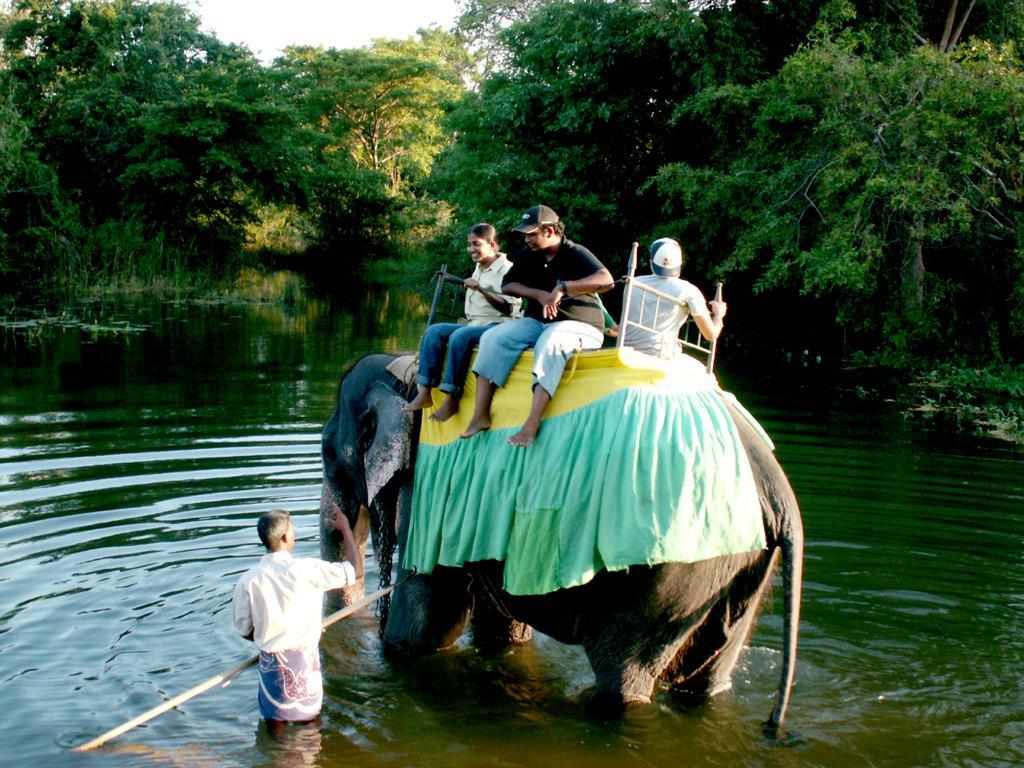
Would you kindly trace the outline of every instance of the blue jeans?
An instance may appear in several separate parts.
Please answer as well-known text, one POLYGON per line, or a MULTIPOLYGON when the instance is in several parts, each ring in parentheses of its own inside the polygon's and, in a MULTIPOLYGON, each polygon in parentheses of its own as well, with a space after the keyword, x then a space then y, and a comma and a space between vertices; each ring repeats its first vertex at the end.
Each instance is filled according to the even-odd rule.
POLYGON ((469 326, 452 323, 439 323, 428 326, 421 340, 419 351, 419 366, 416 383, 430 388, 439 387, 443 393, 457 393, 461 391, 468 371, 472 351, 484 333, 499 323, 477 326, 469 326), (446 350, 448 363, 445 367, 446 350))
POLYGON ((524 318, 504 323, 488 331, 480 340, 480 349, 473 369, 474 373, 485 377, 499 387, 504 386, 510 373, 524 350, 535 346, 535 361, 533 369, 534 385, 539 384, 553 397, 566 363, 574 352, 599 349, 603 341, 603 333, 592 326, 576 321, 561 321, 545 324, 533 318, 524 318))

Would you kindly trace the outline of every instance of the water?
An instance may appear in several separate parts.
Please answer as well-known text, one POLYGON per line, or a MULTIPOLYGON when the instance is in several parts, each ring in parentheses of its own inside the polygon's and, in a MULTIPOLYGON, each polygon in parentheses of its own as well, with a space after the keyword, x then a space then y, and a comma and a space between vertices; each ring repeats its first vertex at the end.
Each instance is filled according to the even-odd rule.
POLYGON ((414 296, 360 295, 339 304, 301 295, 289 305, 195 305, 143 302, 116 315, 146 329, 118 334, 74 327, 31 335, 0 335, 0 686, 4 765, 87 766, 667 766, 685 763, 703 766, 1009 766, 1024 763, 1022 722, 1024 450, 991 440, 954 435, 904 420, 886 408, 847 403, 819 386, 740 375, 723 344, 719 375, 771 432, 803 508, 808 543, 799 666, 785 747, 764 741, 759 725, 771 708, 780 659, 781 596, 766 610, 728 693, 702 704, 675 700, 666 693, 614 724, 591 719, 584 707, 593 682, 583 653, 539 635, 532 645, 490 658, 464 644, 452 653, 398 663, 383 660, 371 611, 338 623, 324 637, 325 709, 321 728, 291 728, 278 737, 259 724, 252 670, 86 755, 68 749, 235 665, 253 652, 250 644, 231 635, 229 603, 234 580, 261 555, 253 524, 260 511, 283 506, 296 516, 299 555, 318 554, 316 510, 320 491, 319 430, 330 414, 340 371, 364 351, 414 348, 426 308, 414 296))

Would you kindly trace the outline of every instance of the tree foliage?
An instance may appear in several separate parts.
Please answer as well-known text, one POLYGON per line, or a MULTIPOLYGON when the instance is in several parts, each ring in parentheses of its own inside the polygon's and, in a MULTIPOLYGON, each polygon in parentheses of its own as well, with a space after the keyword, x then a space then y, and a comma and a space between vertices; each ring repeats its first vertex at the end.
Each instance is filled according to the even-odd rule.
POLYGON ((663 2, 654 11, 637 2, 606 3, 599 0, 547 3, 527 19, 513 24, 500 34, 509 55, 507 68, 486 78, 479 91, 468 94, 451 120, 458 141, 440 160, 434 178, 438 192, 456 205, 457 220, 498 219, 505 225, 526 206, 542 200, 554 206, 584 243, 605 256, 625 251, 631 238, 650 221, 637 188, 663 163, 685 151, 685 137, 670 121, 675 105, 694 93, 695 45, 699 31, 696 18, 688 10, 663 2))
POLYGON ((322 252, 343 250, 362 258, 388 256, 404 250, 418 234, 415 224, 432 205, 423 198, 423 188, 438 153, 450 143, 450 134, 443 129, 443 120, 471 76, 471 60, 457 37, 437 29, 425 29, 414 38, 402 41, 378 40, 370 48, 346 50, 291 47, 271 67, 278 89, 299 117, 302 133, 296 135, 312 156, 303 177, 310 216, 315 223, 317 249, 322 252))
POLYGON ((1010 48, 979 42, 953 56, 924 45, 895 60, 879 61, 859 54, 854 36, 846 36, 799 51, 773 78, 751 87, 723 87, 706 91, 685 106, 685 118, 699 121, 722 140, 712 163, 671 164, 662 169, 654 182, 667 218, 700 250, 719 260, 721 272, 751 276, 756 290, 811 297, 832 309, 854 348, 878 350, 882 360, 904 364, 913 357, 933 359, 955 351, 983 358, 1019 357, 1024 325, 1021 312, 1024 289, 1021 147, 1024 113, 1024 77, 1010 48))
POLYGON ((62 221, 74 221, 75 214, 61 193, 55 173, 37 155, 30 138, 30 127, 8 99, 0 104, 0 281, 8 285, 44 284, 46 274, 59 266, 62 252, 67 260, 68 239, 64 235, 62 221))
POLYGON ((542 201, 561 213, 576 237, 619 271, 631 242, 670 234, 684 241, 690 277, 728 277, 736 334, 817 337, 823 351, 911 367, 947 360, 1001 359, 1016 363, 1024 350, 1022 90, 1024 3, 989 0, 464 0, 455 30, 425 29, 406 41, 382 40, 354 51, 292 47, 270 66, 204 32, 189 9, 164 0, 15 0, 0 18, 0 275, 25 286, 38 275, 74 276, 149 257, 152 269, 227 265, 249 246, 252 233, 305 250, 306 264, 341 265, 348 271, 401 256, 408 265, 449 262, 470 223, 485 219, 507 229, 525 206, 542 201), (275 237, 274 222, 294 235, 275 237))

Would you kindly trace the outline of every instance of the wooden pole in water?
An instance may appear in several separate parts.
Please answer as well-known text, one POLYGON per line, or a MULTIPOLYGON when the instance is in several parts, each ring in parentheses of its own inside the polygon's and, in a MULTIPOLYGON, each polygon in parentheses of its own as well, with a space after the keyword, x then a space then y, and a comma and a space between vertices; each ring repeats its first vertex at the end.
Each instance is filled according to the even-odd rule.
MULTIPOLYGON (((258 662, 260 654, 256 654, 230 669, 203 682, 169 700, 83 744, 72 749, 77 752, 89 751, 179 705, 218 685, 225 686, 242 671, 258 662)), ((385 596, 395 589, 396 584, 371 594, 336 612, 324 619, 322 626, 323 631, 332 624, 385 596)))

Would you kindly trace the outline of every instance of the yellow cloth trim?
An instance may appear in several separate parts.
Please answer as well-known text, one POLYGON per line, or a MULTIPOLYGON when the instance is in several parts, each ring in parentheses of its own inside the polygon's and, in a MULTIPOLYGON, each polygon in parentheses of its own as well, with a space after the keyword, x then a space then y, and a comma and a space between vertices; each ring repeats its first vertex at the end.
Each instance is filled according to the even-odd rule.
MULTIPOLYGON (((557 416, 594 402, 619 390, 631 387, 650 387, 666 393, 677 392, 681 393, 716 389, 716 380, 706 373, 703 365, 693 358, 681 354, 670 360, 662 360, 626 347, 584 352, 574 356, 567 366, 560 386, 545 411, 544 418, 557 416)), ((491 408, 492 429, 498 430, 521 426, 526 421, 532 402, 532 370, 535 353, 528 349, 520 358, 504 387, 497 390, 491 408)), ((476 395, 476 377, 471 372, 467 377, 459 409, 455 416, 444 422, 431 421, 428 417, 439 407, 446 395, 438 390, 432 392, 434 406, 424 409, 420 433, 420 443, 428 445, 444 445, 456 440, 467 427, 473 412, 476 395)))

